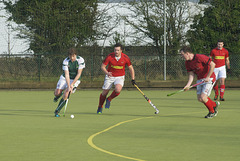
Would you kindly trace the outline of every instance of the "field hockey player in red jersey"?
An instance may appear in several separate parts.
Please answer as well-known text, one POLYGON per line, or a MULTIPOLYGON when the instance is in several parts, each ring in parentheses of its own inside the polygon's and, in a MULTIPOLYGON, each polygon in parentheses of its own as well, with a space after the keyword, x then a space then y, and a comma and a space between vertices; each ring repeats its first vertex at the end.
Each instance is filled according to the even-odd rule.
POLYGON ((125 75, 125 67, 127 64, 129 71, 130 75, 132 79, 132 85, 136 84, 135 81, 135 74, 134 69, 129 58, 126 54, 122 53, 123 47, 120 43, 117 43, 114 47, 114 52, 111 53, 106 57, 101 66, 101 70, 105 73, 105 78, 104 83, 102 87, 103 91, 100 95, 98 108, 96 113, 100 114, 102 113, 103 105, 106 99, 105 107, 106 109, 110 109, 110 104, 112 100, 113 99, 119 95, 124 85, 125 75), (115 87, 113 91, 109 97, 107 97, 108 94, 113 84, 115 87))
MULTIPOLYGON (((225 90, 225 80, 227 76, 227 72, 230 73, 230 69, 229 52, 224 48, 223 47, 224 45, 223 40, 218 40, 217 45, 218 46, 211 51, 210 56, 213 60, 216 65, 214 71, 214 72, 216 76, 217 81, 219 80, 220 86, 220 101, 224 101, 225 99, 223 98, 225 90), (227 71, 226 73, 226 68, 225 63, 227 66, 227 71)), ((215 92, 215 95, 214 100, 217 100, 219 95, 218 88, 218 84, 216 81, 216 83, 213 88, 215 92)))
POLYGON ((217 115, 218 111, 218 106, 221 104, 217 101, 218 102, 213 102, 209 97, 210 94, 214 84, 216 80, 214 72, 215 64, 208 56, 200 54, 193 54, 191 48, 187 46, 185 46, 179 50, 181 55, 185 60, 185 64, 189 77, 188 81, 185 87, 183 89, 188 90, 192 83, 196 74, 197 78, 197 83, 200 82, 204 81, 205 82, 197 86, 197 97, 198 101, 203 103, 207 108, 209 112, 208 113, 205 117, 206 118, 212 118, 217 115))

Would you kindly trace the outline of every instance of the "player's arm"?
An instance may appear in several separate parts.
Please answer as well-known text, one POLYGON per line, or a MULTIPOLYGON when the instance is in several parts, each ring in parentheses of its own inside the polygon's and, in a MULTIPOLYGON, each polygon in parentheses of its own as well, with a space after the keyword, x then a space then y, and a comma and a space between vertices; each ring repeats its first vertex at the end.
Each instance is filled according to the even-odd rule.
POLYGON ((188 74, 189 74, 189 78, 187 83, 184 88, 186 92, 188 89, 189 91, 189 88, 191 85, 194 79, 194 72, 193 71, 189 71, 188 74))
POLYGON ((214 55, 213 51, 213 49, 210 53, 209 57, 213 60, 214 55))
POLYGON ((106 65, 103 63, 102 62, 101 69, 104 73, 106 75, 109 77, 112 77, 112 72, 108 72, 106 68, 107 65, 106 65))
POLYGON ((129 66, 128 66, 131 78, 133 79, 131 80, 135 80, 135 73, 134 69, 132 65, 131 65, 129 66))
POLYGON ((226 59, 227 70, 228 69, 230 69, 230 61, 228 56, 226 59))
POLYGON ((210 68, 208 73, 205 79, 204 80, 205 82, 209 82, 211 76, 214 71, 215 65, 215 64, 212 60, 210 63, 210 68))
POLYGON ((70 90, 71 91, 70 83, 70 79, 69 72, 68 70, 64 70, 66 82, 68 87, 66 91, 65 89, 64 96, 64 100, 68 99, 67 98, 67 94, 70 90))

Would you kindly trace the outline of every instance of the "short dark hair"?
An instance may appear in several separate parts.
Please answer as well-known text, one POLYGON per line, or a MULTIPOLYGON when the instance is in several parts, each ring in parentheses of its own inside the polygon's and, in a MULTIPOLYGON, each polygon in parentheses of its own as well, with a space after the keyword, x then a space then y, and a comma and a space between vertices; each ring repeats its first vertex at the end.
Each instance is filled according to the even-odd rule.
POLYGON ((192 53, 192 49, 188 46, 184 46, 180 49, 180 53, 181 51, 185 53, 187 52, 192 53))
POLYGON ((77 50, 74 48, 70 48, 68 51, 68 55, 70 56, 71 55, 77 55, 77 50))
POLYGON ((114 45, 114 49, 116 47, 120 47, 121 50, 123 50, 123 45, 119 43, 117 43, 114 45))
POLYGON ((219 38, 217 42, 223 42, 223 43, 225 42, 221 39, 220 40, 219 38))

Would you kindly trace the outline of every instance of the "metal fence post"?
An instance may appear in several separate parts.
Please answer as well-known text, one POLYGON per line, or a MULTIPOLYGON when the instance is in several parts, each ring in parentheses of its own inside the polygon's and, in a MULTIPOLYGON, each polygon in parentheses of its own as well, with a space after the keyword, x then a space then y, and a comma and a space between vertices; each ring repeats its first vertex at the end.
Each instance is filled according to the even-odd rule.
POLYGON ((94 64, 93 57, 94 59, 93 54, 91 54, 91 81, 93 81, 93 77, 94 73, 93 75, 94 69, 93 71, 94 66, 92 65, 94 64))
POLYGON ((147 66, 146 61, 147 57, 145 55, 144 60, 145 72, 145 79, 146 81, 147 71, 147 66))
POLYGON ((40 70, 41 66, 41 55, 39 53, 38 58, 38 79, 39 83, 41 79, 41 68, 40 70))

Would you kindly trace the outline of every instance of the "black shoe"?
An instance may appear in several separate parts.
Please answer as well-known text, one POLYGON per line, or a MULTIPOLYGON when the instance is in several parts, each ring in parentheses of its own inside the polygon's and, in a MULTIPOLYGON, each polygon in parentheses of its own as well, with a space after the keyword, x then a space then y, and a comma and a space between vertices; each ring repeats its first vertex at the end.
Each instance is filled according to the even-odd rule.
POLYGON ((210 112, 204 117, 206 118, 210 118, 210 119, 214 117, 215 116, 214 113, 210 112))
POLYGON ((215 95, 214 100, 218 100, 218 95, 215 95))
POLYGON ((220 104, 220 102, 218 101, 214 102, 216 103, 216 106, 214 108, 214 112, 215 110, 214 115, 215 116, 217 116, 218 112, 218 108, 220 104))
POLYGON ((220 101, 225 101, 225 99, 221 97, 220 96, 220 101))

